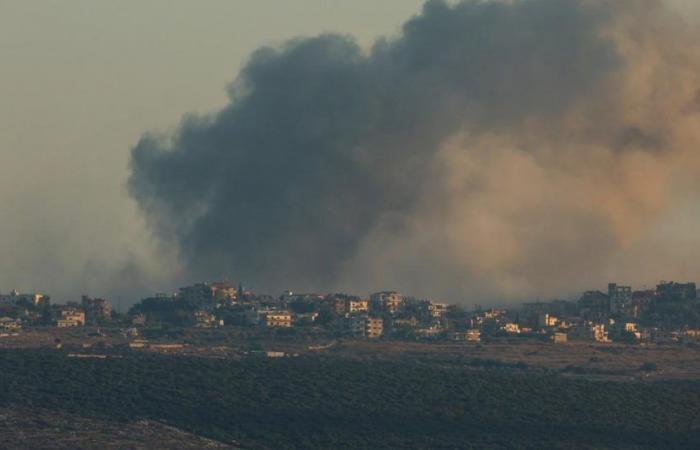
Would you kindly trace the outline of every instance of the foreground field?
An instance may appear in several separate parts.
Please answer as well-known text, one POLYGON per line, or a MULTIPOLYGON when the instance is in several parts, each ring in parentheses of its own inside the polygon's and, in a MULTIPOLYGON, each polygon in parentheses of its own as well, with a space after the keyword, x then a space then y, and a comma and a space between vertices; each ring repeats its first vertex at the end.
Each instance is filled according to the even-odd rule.
MULTIPOLYGON (((6 410, 18 409, 29 415, 38 410, 115 425, 104 427, 104 438, 136 424, 156 422, 234 446, 246 448, 680 448, 700 448, 700 417, 695 413, 700 399, 700 383, 695 381, 639 381, 616 382, 566 378, 558 373, 519 366, 474 367, 459 359, 409 358, 378 360, 318 355, 270 360, 260 359, 240 360, 158 355, 143 353, 103 359, 72 358, 55 351, 33 350, 4 350, 0 352, 0 404, 6 410)), ((29 420, 23 425, 2 428, 4 442, 16 442, 16 433, 30 433, 53 426, 29 420)))
POLYGON ((559 344, 539 342, 494 342, 483 344, 392 342, 345 341, 331 349, 334 354, 357 360, 369 359, 394 360, 417 358, 421 359, 461 361, 467 364, 497 365, 554 371, 571 376, 619 381, 643 379, 652 380, 700 380, 700 346, 663 345, 646 345, 597 344, 578 342, 559 344))

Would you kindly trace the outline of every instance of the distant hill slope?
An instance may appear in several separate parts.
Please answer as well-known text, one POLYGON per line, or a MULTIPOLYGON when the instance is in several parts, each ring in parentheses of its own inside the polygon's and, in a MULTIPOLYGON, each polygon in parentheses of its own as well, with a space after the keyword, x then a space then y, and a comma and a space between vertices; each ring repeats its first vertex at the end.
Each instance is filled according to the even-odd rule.
POLYGON ((233 449, 237 447, 189 433, 153 420, 140 420, 133 422, 123 422, 93 417, 89 418, 59 410, 50 410, 39 408, 5 407, 0 409, 0 436, 2 449, 64 449, 68 450, 83 449, 118 450, 129 449, 138 450, 164 449, 201 450, 220 450, 233 449))

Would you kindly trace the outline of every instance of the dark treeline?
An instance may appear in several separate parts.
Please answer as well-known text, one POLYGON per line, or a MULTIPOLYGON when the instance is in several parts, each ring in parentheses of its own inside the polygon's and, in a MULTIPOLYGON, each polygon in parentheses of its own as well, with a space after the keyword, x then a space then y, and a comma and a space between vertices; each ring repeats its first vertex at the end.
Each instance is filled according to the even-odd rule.
POLYGON ((0 351, 0 403, 6 406, 19 405, 124 421, 146 418, 160 420, 189 431, 252 448, 352 447, 357 448, 431 448, 508 447, 531 448, 656 448, 700 446, 700 417, 696 413, 700 398, 700 382, 604 382, 565 378, 560 375, 500 368, 477 370, 458 364, 427 362, 354 361, 332 358, 288 358, 277 360, 252 359, 241 361, 146 355, 127 356, 123 359, 87 360, 68 358, 57 351, 0 351))

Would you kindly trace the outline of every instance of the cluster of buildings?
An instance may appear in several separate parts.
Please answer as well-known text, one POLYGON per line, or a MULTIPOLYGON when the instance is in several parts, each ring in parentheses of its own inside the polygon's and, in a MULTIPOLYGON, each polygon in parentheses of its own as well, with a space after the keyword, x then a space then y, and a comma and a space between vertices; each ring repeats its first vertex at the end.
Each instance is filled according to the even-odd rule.
POLYGON ((660 282, 655 289, 635 290, 631 287, 610 283, 606 291, 585 291, 577 301, 556 300, 547 302, 531 302, 509 309, 483 309, 479 305, 468 311, 455 305, 407 296, 395 291, 376 292, 367 297, 344 294, 323 294, 284 292, 278 297, 255 294, 241 285, 235 286, 227 282, 195 283, 181 288, 174 295, 160 294, 142 300, 131 308, 128 314, 114 318, 111 305, 106 299, 83 297, 81 301, 60 305, 52 305, 49 297, 41 294, 21 294, 16 291, 0 296, 0 333, 13 333, 27 325, 74 327, 111 323, 129 327, 137 336, 139 327, 186 326, 208 328, 228 326, 256 327, 300 332, 323 329, 338 336, 373 339, 377 338, 443 340, 475 342, 486 340, 525 338, 546 339, 558 343, 576 340, 598 342, 700 342, 700 306, 695 283, 660 282))
POLYGON ((197 327, 218 327, 227 325, 254 326, 278 329, 307 329, 311 327, 323 327, 341 335, 371 339, 389 335, 398 330, 400 334, 408 330, 427 336, 434 336, 446 330, 448 313, 451 305, 407 297, 395 291, 376 292, 367 298, 344 294, 323 294, 284 292, 278 297, 255 294, 239 285, 237 288, 225 282, 201 283, 181 288, 173 295, 160 294, 143 300, 131 309, 132 325, 137 326, 161 324, 174 317, 178 320, 188 315, 189 319, 185 324, 197 327))
POLYGON ((9 295, 0 294, 0 333, 13 333, 19 331, 24 326, 55 326, 60 328, 75 327, 89 325, 96 325, 109 322, 112 317, 112 306, 109 301, 99 298, 82 297, 81 302, 70 302, 66 304, 52 304, 49 296, 37 293, 21 293, 14 289, 9 295))
POLYGON ((485 339, 522 338, 548 339, 557 343, 579 340, 602 342, 663 342, 694 341, 700 337, 700 307, 695 283, 660 282, 655 289, 635 290, 631 287, 610 283, 606 291, 585 291, 577 301, 528 302, 510 309, 484 309, 478 306, 469 311, 455 305, 407 296, 395 291, 376 292, 366 298, 345 294, 320 294, 285 292, 278 297, 259 295, 224 282, 197 284, 182 288, 175 295, 154 297, 158 306, 150 311, 146 308, 137 308, 136 325, 165 319, 157 314, 165 303, 189 308, 192 312, 191 325, 203 327, 235 325, 284 329, 322 327, 341 335, 361 338, 436 339, 477 342, 485 339))
POLYGON ((576 302, 566 301, 524 303, 515 317, 521 332, 545 334, 549 334, 555 342, 564 342, 570 340, 588 340, 600 342, 616 341, 629 343, 640 342, 670 343, 675 342, 697 342, 700 335, 700 304, 695 283, 660 282, 655 289, 634 290, 632 287, 609 283, 607 291, 586 291, 576 302))

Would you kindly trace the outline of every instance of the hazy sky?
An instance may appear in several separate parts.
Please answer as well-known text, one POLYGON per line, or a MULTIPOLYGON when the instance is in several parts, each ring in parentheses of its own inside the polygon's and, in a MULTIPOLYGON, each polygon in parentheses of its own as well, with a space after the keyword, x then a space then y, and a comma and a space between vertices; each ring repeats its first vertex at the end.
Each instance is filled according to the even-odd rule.
MULTIPOLYGON (((119 1, 79 0, 0 0, 0 255, 0 292, 12 289, 47 291, 60 301, 73 299, 82 293, 104 295, 104 279, 132 260, 152 267, 152 290, 170 288, 166 268, 177 265, 176 261, 152 261, 152 242, 134 203, 125 190, 130 152, 144 131, 173 129, 185 112, 213 112, 227 103, 226 89, 253 50, 262 45, 280 43, 291 37, 331 31, 352 34, 366 47, 378 36, 396 34, 401 24, 420 11, 421 0, 299 0, 291 1, 249 0, 125 0, 119 1)), ((699 212, 692 205, 676 212, 653 232, 663 236, 674 235, 678 229, 696 225, 699 212)), ((676 0, 691 22, 700 12, 699 2, 676 0)), ((697 264, 681 262, 668 275, 694 276, 697 264)), ((670 248, 689 249, 682 241, 669 241, 670 248)), ((128 267, 124 272, 125 282, 130 282, 128 267)), ((691 253, 680 259, 698 259, 691 253)))
POLYGON ((143 226, 125 190, 129 152, 145 130, 172 128, 186 112, 210 112, 226 101, 225 89, 251 52, 262 44, 276 44, 296 35, 314 35, 328 30, 353 34, 365 45, 379 35, 396 32, 403 21, 420 10, 420 0, 289 1, 253 0, 125 0, 120 2, 93 0, 0 0, 0 255, 0 293, 14 288, 49 291, 60 297, 86 292, 100 294, 96 281, 80 275, 84 268, 100 273, 114 269, 126 260, 128 252, 141 252, 145 243, 143 226))

